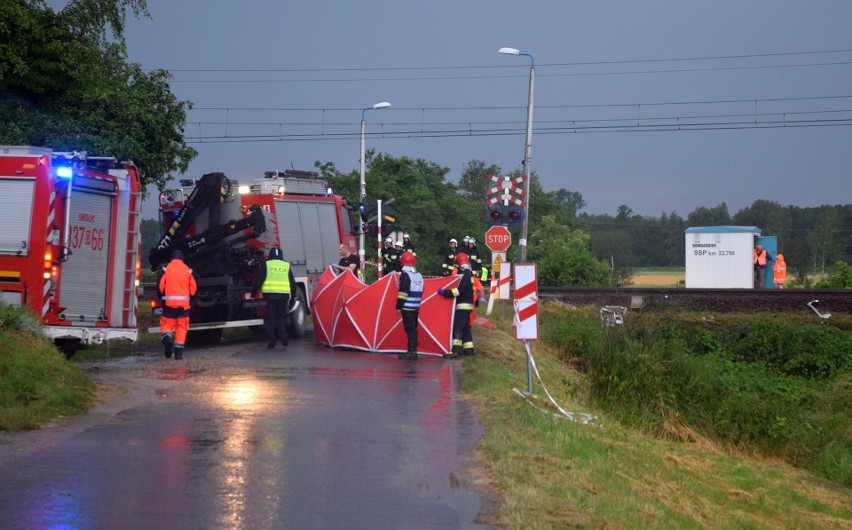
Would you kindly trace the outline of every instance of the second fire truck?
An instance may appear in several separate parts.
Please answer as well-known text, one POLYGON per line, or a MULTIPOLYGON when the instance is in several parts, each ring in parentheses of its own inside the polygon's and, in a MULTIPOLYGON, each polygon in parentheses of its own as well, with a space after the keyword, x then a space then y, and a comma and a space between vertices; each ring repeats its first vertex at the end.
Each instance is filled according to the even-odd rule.
POLYGON ((152 270, 159 270, 167 264, 174 250, 181 249, 196 278, 198 289, 192 303, 188 341, 196 343, 214 343, 219 341, 225 327, 262 326, 264 302, 251 296, 251 288, 261 271, 270 247, 277 246, 282 249, 286 260, 290 262, 297 284, 292 289, 290 333, 296 337, 302 336, 313 290, 322 272, 330 265, 338 263, 340 243, 354 246, 355 234, 351 207, 345 198, 331 193, 327 180, 312 172, 288 170, 266 172, 265 177, 241 184, 220 173, 206 173, 198 181, 182 180, 179 188, 163 191, 160 195, 161 240, 148 254, 152 270))

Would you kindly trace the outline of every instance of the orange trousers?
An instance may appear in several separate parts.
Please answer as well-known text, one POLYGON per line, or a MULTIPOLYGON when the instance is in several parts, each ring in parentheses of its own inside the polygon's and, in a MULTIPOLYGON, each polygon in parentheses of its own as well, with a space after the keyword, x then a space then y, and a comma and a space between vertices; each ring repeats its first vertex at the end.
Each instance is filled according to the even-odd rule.
POLYGON ((183 347, 186 341, 186 338, 189 325, 189 316, 183 317, 173 318, 161 316, 160 321, 160 325, 161 337, 175 333, 174 340, 174 346, 179 347, 183 347))

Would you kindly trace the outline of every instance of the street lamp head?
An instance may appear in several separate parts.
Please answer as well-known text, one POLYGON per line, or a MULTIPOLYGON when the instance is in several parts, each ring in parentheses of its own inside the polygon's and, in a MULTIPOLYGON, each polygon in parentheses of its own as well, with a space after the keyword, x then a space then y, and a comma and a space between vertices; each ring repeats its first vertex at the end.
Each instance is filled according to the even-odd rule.
POLYGON ((392 106, 391 103, 387 102, 379 102, 381 103, 377 103, 372 106, 373 109, 379 109, 388 108, 392 106))
POLYGON ((520 55, 520 51, 516 49, 512 48, 504 47, 498 50, 498 53, 502 54, 513 55, 517 56, 520 55))

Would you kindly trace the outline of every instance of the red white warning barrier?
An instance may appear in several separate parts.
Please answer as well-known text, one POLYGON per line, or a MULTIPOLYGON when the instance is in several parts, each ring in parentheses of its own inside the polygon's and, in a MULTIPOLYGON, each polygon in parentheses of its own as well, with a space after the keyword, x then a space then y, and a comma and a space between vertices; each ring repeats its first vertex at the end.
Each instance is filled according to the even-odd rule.
POLYGON ((511 299, 511 263, 503 262, 500 266, 500 275, 496 287, 497 289, 498 299, 503 300, 507 300, 511 299))
POLYGON ((515 288, 515 309, 517 317, 516 330, 516 339, 525 341, 538 340, 538 316, 537 293, 537 270, 535 264, 516 264, 514 268, 515 288))

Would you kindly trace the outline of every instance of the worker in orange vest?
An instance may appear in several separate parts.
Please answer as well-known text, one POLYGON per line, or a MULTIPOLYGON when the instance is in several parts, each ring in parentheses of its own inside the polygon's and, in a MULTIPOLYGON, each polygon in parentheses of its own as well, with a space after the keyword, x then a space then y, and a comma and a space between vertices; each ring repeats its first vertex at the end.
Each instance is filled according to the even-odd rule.
POLYGON ((783 254, 777 254, 775 263, 773 267, 773 279, 775 286, 779 289, 783 289, 786 282, 787 269, 785 260, 783 254))
MULTIPOLYGON (((474 307, 477 308, 481 304, 485 302, 485 293, 484 288, 480 279, 476 276, 471 276, 472 280, 474 293, 474 307)), ((470 323, 471 329, 474 325, 476 313, 476 308, 470 313, 470 323)))
POLYGON ((176 360, 181 360, 185 344, 188 329, 191 297, 195 295, 197 288, 196 282, 191 270, 183 261, 184 256, 181 250, 175 250, 172 254, 172 259, 166 267, 158 285, 159 291, 163 304, 160 322, 161 340, 164 347, 164 354, 165 358, 171 358, 173 353, 176 360), (175 334, 173 339, 172 332, 175 334))
POLYGON ((771 263, 773 260, 770 254, 765 250, 761 244, 757 244, 753 252, 754 280, 754 288, 759 289, 764 288, 765 271, 767 264, 771 263))

